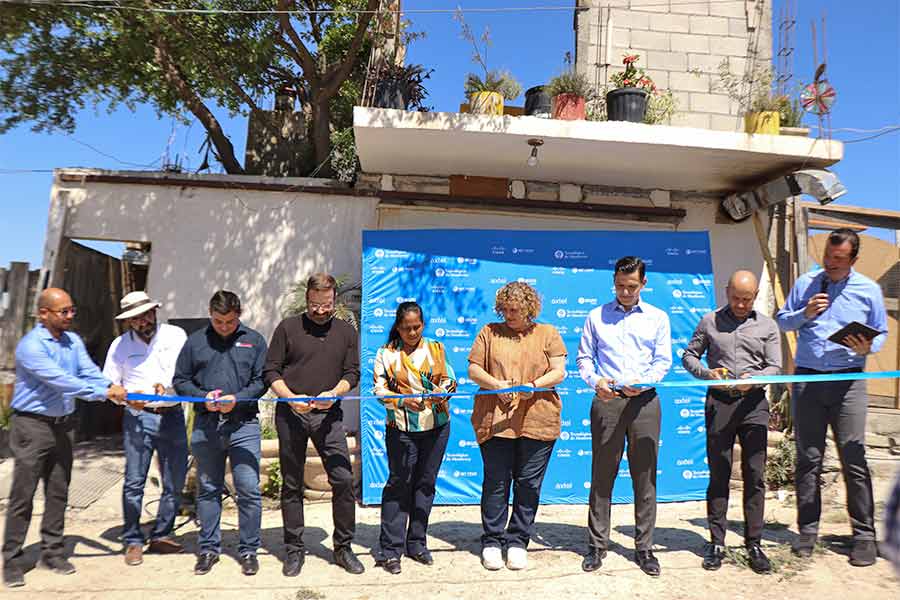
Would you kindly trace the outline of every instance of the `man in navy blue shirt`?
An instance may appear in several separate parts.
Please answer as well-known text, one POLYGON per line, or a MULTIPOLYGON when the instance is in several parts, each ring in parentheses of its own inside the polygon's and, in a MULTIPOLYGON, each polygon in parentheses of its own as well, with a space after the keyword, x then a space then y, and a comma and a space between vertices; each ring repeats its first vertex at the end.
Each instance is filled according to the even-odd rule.
POLYGON ((16 379, 11 407, 13 412, 10 422, 10 446, 14 459, 13 476, 3 541, 3 580, 7 587, 24 586, 23 546, 32 515, 34 494, 40 479, 44 478, 45 504, 41 527, 41 566, 60 574, 73 574, 76 568, 63 556, 64 519, 72 468, 73 423, 70 417, 75 409, 75 399, 124 402, 126 395, 124 388, 110 383, 91 360, 80 337, 70 330, 77 310, 69 294, 59 288, 47 288, 38 298, 38 325, 21 339, 16 348, 16 379))
MULTIPOLYGON (((865 380, 844 381, 799 383, 793 384, 792 397, 797 454, 796 481, 799 539, 794 543, 793 553, 805 558, 811 557, 817 538, 821 506, 819 479, 825 447, 826 430, 830 424, 835 436, 846 487, 848 508, 854 540, 849 562, 856 567, 874 565, 877 556, 872 485, 865 455, 865 428, 868 399, 865 380)), ((850 322, 857 321, 883 333, 887 332, 886 314, 881 289, 876 283, 853 270, 859 252, 859 237, 853 230, 842 228, 829 233, 823 259, 824 269, 805 274, 798 279, 784 306, 775 316, 779 326, 786 331, 798 331, 795 374, 856 373, 864 370, 867 354, 879 351, 887 335, 879 335, 872 339, 852 334, 837 344, 827 339, 850 322)))
POLYGON ((263 376, 267 347, 264 336, 240 323, 241 304, 237 294, 223 290, 215 293, 209 303, 210 325, 190 335, 177 360, 173 385, 179 395, 205 398, 206 402, 196 403, 194 428, 191 440, 191 450, 198 462, 199 493, 197 499, 197 510, 200 527, 199 543, 200 549, 194 572, 198 575, 207 574, 218 560, 221 549, 220 519, 226 456, 230 462, 237 494, 239 533, 238 553, 243 575, 253 576, 258 572, 259 567, 256 555, 260 542, 262 505, 259 484, 259 472, 261 437, 256 399, 267 391, 263 376))

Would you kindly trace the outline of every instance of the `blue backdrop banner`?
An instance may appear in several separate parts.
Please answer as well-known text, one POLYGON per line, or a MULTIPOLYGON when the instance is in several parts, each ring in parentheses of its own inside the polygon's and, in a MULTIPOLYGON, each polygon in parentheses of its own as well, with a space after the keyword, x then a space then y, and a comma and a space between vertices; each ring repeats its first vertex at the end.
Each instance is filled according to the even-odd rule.
MULTIPOLYGON (((509 281, 525 281, 540 292, 544 306, 538 320, 556 326, 568 348, 567 379, 557 387, 563 403, 561 436, 555 446, 540 496, 544 504, 587 503, 591 468, 590 405, 594 392, 580 379, 575 362, 582 328, 590 310, 614 298, 612 269, 619 256, 636 255, 646 260, 648 281, 641 298, 667 312, 671 318, 673 366, 666 380, 689 379, 679 360, 701 315, 713 309, 715 301, 708 235, 704 232, 424 230, 363 231, 363 283, 361 341, 361 394, 373 394, 373 365, 377 348, 385 343, 399 302, 414 300, 422 305, 426 322, 426 336, 442 341, 458 378, 460 392, 473 392, 478 388, 467 378, 467 357, 475 337, 484 324, 500 320, 493 310, 495 292, 509 281)), ((703 388, 661 388, 662 426, 658 467, 658 500, 664 502, 704 498, 709 474, 705 456, 704 393, 703 388)), ((451 437, 439 475, 435 502, 441 504, 476 504, 481 501, 482 461, 470 420, 474 398, 468 396, 451 399, 451 437)), ((379 504, 388 472, 384 445, 385 409, 376 399, 361 401, 361 439, 364 504, 379 504)), ((627 458, 623 457, 613 494, 616 503, 633 501, 627 458)))

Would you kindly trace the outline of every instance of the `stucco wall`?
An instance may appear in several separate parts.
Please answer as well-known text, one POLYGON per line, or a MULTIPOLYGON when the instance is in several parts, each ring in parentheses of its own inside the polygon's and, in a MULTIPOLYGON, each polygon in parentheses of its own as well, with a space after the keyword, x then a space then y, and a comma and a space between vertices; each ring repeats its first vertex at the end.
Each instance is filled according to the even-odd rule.
POLYGON ((55 184, 51 203, 68 202, 70 207, 64 225, 65 236, 73 238, 152 242, 147 292, 162 303, 162 318, 206 317, 209 296, 217 289, 229 289, 241 296, 244 306, 243 321, 269 338, 280 318, 288 300, 287 290, 294 283, 319 270, 359 277, 362 229, 375 227, 375 199, 348 196, 300 193, 101 183, 55 184))

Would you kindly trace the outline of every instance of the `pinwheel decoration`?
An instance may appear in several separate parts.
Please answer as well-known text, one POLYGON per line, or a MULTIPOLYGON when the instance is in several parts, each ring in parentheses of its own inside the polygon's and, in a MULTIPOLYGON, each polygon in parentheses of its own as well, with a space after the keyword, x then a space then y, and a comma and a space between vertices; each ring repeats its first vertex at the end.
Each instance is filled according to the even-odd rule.
POLYGON ((814 78, 814 82, 805 87, 801 93, 800 97, 802 108, 808 112, 821 116, 830 113, 833 104, 836 98, 836 91, 824 77, 825 67, 824 63, 817 68, 814 78))

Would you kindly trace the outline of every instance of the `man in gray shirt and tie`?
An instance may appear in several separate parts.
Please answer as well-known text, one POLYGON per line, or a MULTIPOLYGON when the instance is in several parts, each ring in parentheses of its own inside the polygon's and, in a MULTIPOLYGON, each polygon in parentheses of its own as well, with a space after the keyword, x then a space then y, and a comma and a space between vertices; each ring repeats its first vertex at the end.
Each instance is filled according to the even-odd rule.
MULTIPOLYGON (((732 469, 732 452, 736 436, 740 440, 745 524, 744 537, 750 565, 756 573, 770 573, 771 565, 760 546, 763 528, 765 485, 764 478, 769 410, 764 387, 751 385, 730 387, 709 387, 706 399, 707 452, 710 477, 707 493, 707 510, 711 541, 704 553, 703 569, 715 570, 721 567, 724 550, 730 477, 732 469)), ((683 366, 696 377, 704 379, 728 379, 779 374, 781 367, 780 333, 774 320, 752 309, 758 290, 757 277, 749 271, 737 271, 730 278, 726 289, 728 304, 702 317, 682 358, 683 366), (700 360, 705 352, 707 356, 708 369, 700 360)))

